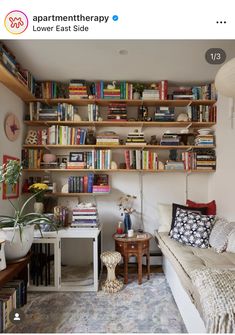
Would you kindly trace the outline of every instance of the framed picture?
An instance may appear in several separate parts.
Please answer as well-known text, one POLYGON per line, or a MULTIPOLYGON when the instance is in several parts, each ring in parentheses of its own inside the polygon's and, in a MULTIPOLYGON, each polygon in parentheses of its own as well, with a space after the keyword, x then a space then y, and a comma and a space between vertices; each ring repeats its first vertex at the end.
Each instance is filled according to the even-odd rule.
POLYGON ((69 159, 70 162, 84 162, 84 152, 70 152, 69 159))
MULTIPOLYGON (((2 197, 4 200, 7 199, 11 199, 18 198, 19 196, 19 181, 18 183, 14 185, 10 185, 5 183, 3 183, 2 193, 2 197)), ((5 164, 10 160, 15 160, 20 161, 19 159, 11 156, 5 155, 3 155, 3 164, 5 164)))

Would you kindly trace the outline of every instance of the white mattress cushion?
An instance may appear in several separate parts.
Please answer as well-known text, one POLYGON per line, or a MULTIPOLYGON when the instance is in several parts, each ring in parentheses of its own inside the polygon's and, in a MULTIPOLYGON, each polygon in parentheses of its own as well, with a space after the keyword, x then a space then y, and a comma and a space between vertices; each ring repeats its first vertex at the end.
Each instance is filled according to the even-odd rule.
POLYGON ((214 248, 216 252, 220 253, 226 250, 227 245, 228 241, 228 237, 230 233, 235 227, 235 223, 233 221, 232 223, 227 220, 223 218, 217 218, 217 219, 213 228, 212 229, 209 240, 209 244, 214 248))
POLYGON ((170 229, 171 229, 172 213, 172 204, 164 204, 158 203, 157 206, 158 215, 159 223, 158 231, 161 232, 165 232, 169 233, 170 229))
POLYGON ((235 229, 233 229, 230 233, 228 237, 227 249, 225 250, 228 252, 235 253, 235 229))

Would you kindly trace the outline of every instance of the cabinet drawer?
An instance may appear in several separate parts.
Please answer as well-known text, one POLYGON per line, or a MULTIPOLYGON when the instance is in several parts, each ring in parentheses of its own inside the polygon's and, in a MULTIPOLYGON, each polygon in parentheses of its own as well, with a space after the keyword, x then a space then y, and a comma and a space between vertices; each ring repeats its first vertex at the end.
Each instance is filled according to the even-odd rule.
POLYGON ((138 243, 136 242, 130 242, 132 243, 128 243, 127 248, 128 251, 137 251, 138 249, 138 243))
POLYGON ((116 241, 115 245, 115 249, 116 251, 120 251, 124 250, 124 243, 122 242, 116 241))

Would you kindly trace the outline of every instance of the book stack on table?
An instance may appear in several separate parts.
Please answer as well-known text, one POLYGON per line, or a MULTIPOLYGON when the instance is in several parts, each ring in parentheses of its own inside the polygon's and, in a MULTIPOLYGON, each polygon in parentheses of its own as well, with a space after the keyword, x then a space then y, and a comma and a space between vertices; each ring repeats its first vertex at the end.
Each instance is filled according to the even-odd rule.
POLYGON ((89 203, 80 203, 73 209, 72 216, 72 220, 71 227, 74 228, 78 228, 83 227, 87 228, 92 227, 97 227, 98 225, 98 216, 97 209, 96 205, 89 203))

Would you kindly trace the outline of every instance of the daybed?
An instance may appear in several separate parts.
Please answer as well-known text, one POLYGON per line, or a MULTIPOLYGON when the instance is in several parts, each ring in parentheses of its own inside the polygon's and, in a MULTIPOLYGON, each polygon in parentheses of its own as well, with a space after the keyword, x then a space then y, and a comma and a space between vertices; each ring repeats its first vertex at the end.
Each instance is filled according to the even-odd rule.
POLYGON ((201 305, 198 291, 192 283, 192 275, 193 271, 207 268, 225 270, 223 269, 231 270, 235 270, 235 253, 228 252, 218 253, 211 248, 203 249, 184 245, 170 238, 169 234, 166 232, 156 232, 156 237, 160 248, 163 254, 163 268, 168 282, 187 329, 191 333, 203 333, 207 332, 203 319, 202 307, 201 305))

